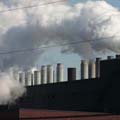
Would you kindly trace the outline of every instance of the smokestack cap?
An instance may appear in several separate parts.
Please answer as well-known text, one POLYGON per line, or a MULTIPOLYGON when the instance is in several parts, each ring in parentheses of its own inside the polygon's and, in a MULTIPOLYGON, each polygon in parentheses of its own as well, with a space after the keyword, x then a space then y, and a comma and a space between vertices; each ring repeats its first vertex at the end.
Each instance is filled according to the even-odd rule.
POLYGON ((116 57, 116 59, 120 59, 120 54, 117 54, 116 57))
POLYGON ((114 58, 113 56, 107 56, 107 59, 110 60, 114 58))

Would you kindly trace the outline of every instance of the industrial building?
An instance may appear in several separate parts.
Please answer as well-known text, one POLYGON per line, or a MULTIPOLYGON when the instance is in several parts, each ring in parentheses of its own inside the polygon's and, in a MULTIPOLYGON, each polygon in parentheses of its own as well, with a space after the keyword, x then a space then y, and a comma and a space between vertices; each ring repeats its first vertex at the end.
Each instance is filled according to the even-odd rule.
POLYGON ((115 114, 120 114, 120 98, 119 94, 120 88, 120 55, 116 55, 116 57, 114 58, 110 56, 105 60, 101 60, 101 58, 96 58, 96 61, 82 60, 80 63, 81 73, 80 71, 81 76, 81 80, 76 80, 76 68, 68 68, 67 71, 68 80, 66 82, 64 79, 64 67, 62 63, 57 64, 56 68, 56 73, 55 71, 53 65, 41 66, 41 70, 36 70, 32 72, 19 73, 19 80, 22 84, 26 86, 27 91, 23 97, 18 100, 16 105, 12 106, 4 106, 4 105, 0 107, 0 119, 19 119, 23 120, 28 119, 58 119, 65 119, 69 118, 73 120, 82 118, 82 120, 88 120, 93 119, 97 120, 98 117, 102 119, 102 120, 107 119, 111 120, 114 119, 119 120, 120 116, 115 114), (57 74, 55 78, 55 73, 57 74))
MULTIPOLYGON (((54 73, 53 66, 51 65, 46 66, 42 66, 41 70, 37 71, 34 72, 34 75, 31 74, 31 81, 31 85, 27 85, 27 92, 23 98, 21 98, 20 102, 20 106, 26 108, 36 108, 54 110, 59 110, 80 111, 101 112, 107 112, 120 114, 120 98, 119 93, 120 89, 119 84, 120 86, 120 56, 116 55, 115 59, 110 56, 109 55, 107 60, 102 60, 98 58, 94 61, 82 60, 81 63, 81 80, 76 80, 76 68, 68 68, 68 81, 64 81, 63 73, 64 69, 63 65, 59 63, 57 66, 56 76, 56 80, 54 80, 54 73)), ((20 74, 20 81, 23 81, 22 78, 20 74)))

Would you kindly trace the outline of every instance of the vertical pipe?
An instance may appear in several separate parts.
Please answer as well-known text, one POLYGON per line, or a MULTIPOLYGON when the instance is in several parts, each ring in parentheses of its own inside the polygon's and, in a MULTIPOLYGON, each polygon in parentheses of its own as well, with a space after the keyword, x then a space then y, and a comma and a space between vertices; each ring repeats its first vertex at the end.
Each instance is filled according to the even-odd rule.
POLYGON ((41 76, 40 71, 36 71, 38 70, 34 71, 34 84, 36 85, 40 84, 41 80, 41 76))
POLYGON ((41 70, 39 70, 39 76, 40 80, 39 78, 39 84, 41 84, 41 70))
POLYGON ((19 82, 23 85, 25 86, 25 73, 21 72, 23 73, 19 73, 19 82))
POLYGON ((25 75, 25 85, 27 86, 31 86, 31 82, 32 78, 31 79, 32 75, 31 77, 31 72, 26 72, 25 75))
POLYGON ((33 73, 31 73, 31 86, 34 86, 34 80, 33 73))
POLYGON ((25 87, 25 73, 22 73, 22 83, 25 87))
POLYGON ((22 83, 22 73, 19 73, 19 82, 22 83))
POLYGON ((96 65, 94 61, 90 61, 89 64, 89 78, 96 78, 96 65))
POLYGON ((109 60, 113 59, 113 56, 107 56, 108 61, 109 60))
POLYGON ((47 68, 47 83, 53 83, 54 76, 53 75, 53 66, 52 65, 48 65, 47 68))
POLYGON ((118 53, 116 56, 116 59, 120 59, 120 55, 118 53))
POLYGON ((55 84, 55 69, 53 72, 53 81, 55 84))
POLYGON ((57 73, 56 74, 57 82, 61 82, 64 81, 64 69, 63 64, 59 63, 58 65, 57 63, 57 73))
POLYGON ((27 74, 26 76, 27 73, 25 71, 25 86, 29 86, 27 84, 27 74))
POLYGON ((76 80, 76 68, 68 68, 67 72, 68 70, 68 81, 71 81, 76 80))
POLYGON ((41 84, 46 84, 47 82, 47 70, 46 66, 42 66, 41 69, 41 84))
POLYGON ((96 58, 96 78, 99 78, 100 76, 100 62, 101 58, 96 58))
POLYGON ((17 82, 21 82, 19 80, 19 73, 17 73, 13 71, 13 77, 17 82))
POLYGON ((88 79, 88 61, 86 60, 81 60, 81 79, 88 79))

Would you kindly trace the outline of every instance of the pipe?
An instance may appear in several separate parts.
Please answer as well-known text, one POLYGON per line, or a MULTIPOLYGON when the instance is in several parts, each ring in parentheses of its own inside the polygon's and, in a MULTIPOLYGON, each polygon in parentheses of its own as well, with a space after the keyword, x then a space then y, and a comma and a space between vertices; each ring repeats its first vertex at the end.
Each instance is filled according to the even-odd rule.
POLYGON ((13 77, 17 82, 21 82, 19 80, 19 73, 13 72, 13 77))
POLYGON ((120 59, 120 55, 118 53, 116 56, 116 59, 120 59))
POLYGON ((39 71, 34 71, 34 84, 37 85, 41 83, 41 72, 39 71))
POLYGON ((42 66, 41 69, 41 84, 46 84, 47 82, 47 70, 46 66, 42 66))
POLYGON ((67 72, 68 70, 68 81, 71 81, 76 80, 76 68, 68 68, 67 72))
POLYGON ((23 85, 25 86, 25 73, 21 72, 23 73, 19 73, 19 82, 23 85))
POLYGON ((26 72, 25 75, 25 86, 31 86, 31 72, 26 72))
POLYGON ((81 60, 81 79, 88 79, 88 61, 86 60, 81 60))
POLYGON ((34 80, 33 73, 31 73, 31 86, 34 86, 34 80))
POLYGON ((90 61, 89 64, 89 78, 96 78, 96 65, 94 61, 90 61))
POLYGON ((113 56, 107 56, 107 60, 109 60, 113 59, 113 56))
POLYGON ((55 69, 53 72, 53 81, 55 84, 55 69))
POLYGON ((19 73, 19 82, 22 83, 22 73, 19 73))
POLYGON ((47 68, 47 83, 53 83, 54 81, 53 82, 54 78, 53 73, 54 75, 53 70, 53 66, 52 65, 48 65, 47 68))
POLYGON ((96 78, 99 78, 100 76, 100 64, 101 58, 96 58, 96 78))
POLYGON ((57 82, 61 82, 64 81, 64 69, 63 64, 59 63, 57 65, 57 75, 56 73, 57 82))

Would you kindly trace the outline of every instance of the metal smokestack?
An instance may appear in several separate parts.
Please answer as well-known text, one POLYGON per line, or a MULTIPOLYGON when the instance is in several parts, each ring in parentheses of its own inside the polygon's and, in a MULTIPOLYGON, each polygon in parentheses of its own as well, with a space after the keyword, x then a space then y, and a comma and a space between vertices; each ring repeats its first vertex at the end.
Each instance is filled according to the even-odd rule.
POLYGON ((88 79, 88 61, 86 60, 81 60, 81 79, 88 79))
POLYGON ((39 71, 34 71, 34 84, 37 85, 41 83, 41 72, 39 71))
POLYGON ((19 73, 19 82, 23 85, 25 86, 25 73, 21 72, 23 73, 19 73))
POLYGON ((116 56, 116 59, 120 59, 120 55, 118 53, 116 56))
POLYGON ((110 60, 114 58, 113 56, 107 56, 107 59, 110 60))
POLYGON ((89 64, 89 78, 96 78, 96 65, 94 61, 90 61, 89 64))
POLYGON ((13 72, 13 76, 16 81, 20 82, 19 79, 19 73, 13 72))
POLYGON ((76 80, 76 68, 68 68, 68 81, 71 81, 76 80))
POLYGON ((56 74, 57 82, 61 82, 64 81, 64 69, 63 64, 59 63, 58 65, 57 63, 57 73, 56 74))
POLYGON ((53 74, 54 76, 53 70, 53 66, 52 65, 48 65, 47 68, 47 83, 53 83, 54 82, 53 79, 54 81, 54 77, 53 74))
POLYGON ((22 73, 19 73, 19 82, 22 83, 22 73))
POLYGON ((55 69, 53 72, 53 82, 55 82, 55 69))
POLYGON ((47 70, 46 66, 42 66, 41 69, 41 84, 46 84, 47 82, 47 70))
POLYGON ((35 85, 34 84, 34 76, 32 72, 31 74, 31 86, 35 85))
POLYGON ((31 72, 26 72, 25 75, 25 85, 27 86, 31 86, 32 77, 31 72))
POLYGON ((100 62, 101 58, 96 58, 96 77, 99 78, 100 76, 100 62))

